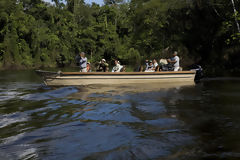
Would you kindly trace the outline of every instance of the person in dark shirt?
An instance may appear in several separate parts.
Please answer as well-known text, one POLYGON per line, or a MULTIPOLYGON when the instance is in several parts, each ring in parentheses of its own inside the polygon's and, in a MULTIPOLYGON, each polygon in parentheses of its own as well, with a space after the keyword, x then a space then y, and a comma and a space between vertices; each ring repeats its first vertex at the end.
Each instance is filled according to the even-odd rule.
POLYGON ((103 59, 99 62, 97 69, 98 72, 108 72, 109 71, 109 67, 108 69, 109 65, 107 62, 106 64, 106 60, 104 59, 103 59))

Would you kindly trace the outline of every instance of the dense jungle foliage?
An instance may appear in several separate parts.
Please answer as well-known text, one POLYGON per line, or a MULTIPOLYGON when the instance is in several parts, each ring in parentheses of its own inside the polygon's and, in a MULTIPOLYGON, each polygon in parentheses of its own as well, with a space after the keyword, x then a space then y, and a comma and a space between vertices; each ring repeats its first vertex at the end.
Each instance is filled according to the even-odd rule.
POLYGON ((53 0, 55 5, 50 4, 40 0, 0 0, 0 69, 10 69, 67 66, 75 65, 75 57, 79 52, 84 51, 91 62, 95 62, 104 57, 109 63, 114 59, 118 59, 124 64, 139 65, 144 59, 163 58, 170 57, 172 51, 177 50, 181 58, 181 63, 183 67, 193 64, 199 64, 203 66, 208 74, 213 74, 218 75, 226 71, 236 73, 240 73, 240 31, 239 27, 240 15, 238 12, 240 8, 240 0, 133 0, 129 1, 119 0, 105 0, 105 5, 101 6, 94 3, 90 5, 85 3, 84 0, 53 0))

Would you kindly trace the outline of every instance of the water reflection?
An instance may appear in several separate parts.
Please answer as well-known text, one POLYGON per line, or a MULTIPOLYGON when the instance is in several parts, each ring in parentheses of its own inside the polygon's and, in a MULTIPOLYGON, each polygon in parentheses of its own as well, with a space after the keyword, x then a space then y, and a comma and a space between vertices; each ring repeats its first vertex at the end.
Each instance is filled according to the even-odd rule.
POLYGON ((35 79, 32 73, 28 73, 33 81, 25 78, 17 81, 14 75, 7 73, 5 78, 0 78, 0 100, 0 159, 240 159, 240 154, 239 146, 240 122, 239 115, 240 111, 239 104, 239 93, 240 85, 238 81, 207 81, 198 85, 181 83, 175 84, 167 83, 163 85, 155 84, 128 86, 101 86, 95 85, 89 86, 53 88, 43 87, 40 80, 35 79))

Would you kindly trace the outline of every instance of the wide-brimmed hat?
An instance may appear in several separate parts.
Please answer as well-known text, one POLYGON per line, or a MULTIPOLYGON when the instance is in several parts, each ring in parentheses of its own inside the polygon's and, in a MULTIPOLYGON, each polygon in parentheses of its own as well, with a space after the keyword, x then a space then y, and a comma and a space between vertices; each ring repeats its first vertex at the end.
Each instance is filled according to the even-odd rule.
POLYGON ((105 58, 104 60, 103 58, 102 61, 106 62, 105 58))

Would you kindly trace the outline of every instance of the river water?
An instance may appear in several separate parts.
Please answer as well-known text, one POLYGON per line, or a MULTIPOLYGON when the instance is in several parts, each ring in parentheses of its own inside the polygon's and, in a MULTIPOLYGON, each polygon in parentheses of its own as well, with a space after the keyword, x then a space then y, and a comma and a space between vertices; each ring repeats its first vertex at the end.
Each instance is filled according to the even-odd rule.
POLYGON ((19 159, 33 159, 62 160, 69 159, 73 160, 88 159, 111 160, 120 159, 124 160, 145 159, 181 160, 190 159, 196 160, 201 159, 236 160, 240 159, 240 80, 209 80, 196 84, 166 84, 162 85, 148 84, 137 86, 99 86, 95 85, 89 86, 51 88, 44 85, 39 77, 32 71, 22 71, 14 72, 6 71, 0 73, 0 159, 12 160, 19 159))

